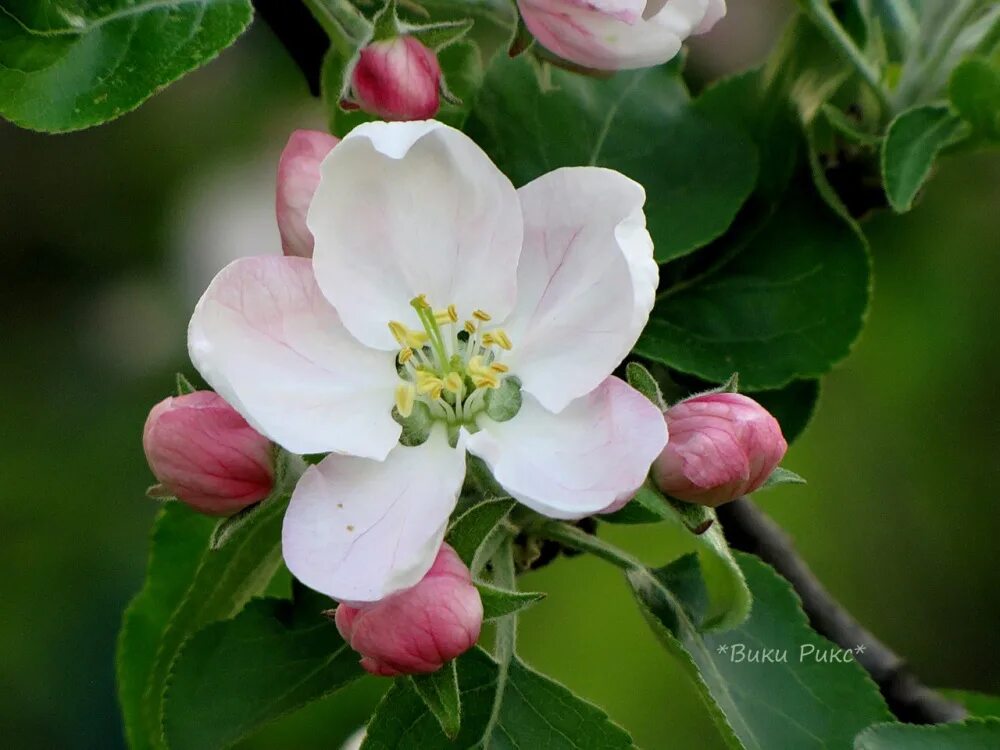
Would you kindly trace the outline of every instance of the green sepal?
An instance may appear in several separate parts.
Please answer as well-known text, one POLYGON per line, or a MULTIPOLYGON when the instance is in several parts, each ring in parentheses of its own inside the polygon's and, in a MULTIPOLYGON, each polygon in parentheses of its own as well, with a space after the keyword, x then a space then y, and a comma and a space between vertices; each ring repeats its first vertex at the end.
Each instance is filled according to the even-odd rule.
POLYGON ((708 531, 716 521, 714 510, 700 504, 683 501, 667 496, 667 501, 685 527, 697 536, 700 536, 708 531))
POLYGON ((786 484, 806 484, 808 481, 801 476, 794 472, 779 466, 775 468, 758 490, 759 491, 786 484))
POLYGON ((483 621, 493 620, 522 610, 531 606, 545 598, 546 594, 542 592, 529 592, 511 591, 493 586, 482 582, 476 582, 476 586, 479 592, 483 608, 483 621))
POLYGON ((670 518, 672 512, 667 502, 659 492, 653 489, 647 482, 626 505, 613 513, 599 516, 599 520, 610 523, 631 525, 661 522, 670 518))
POLYGON ((459 734, 461 723, 461 705, 456 662, 452 660, 435 672, 421 675, 411 675, 410 680, 414 689, 437 720, 444 734, 450 739, 454 739, 459 734))
POLYGON ((484 400, 486 413, 493 421, 500 422, 510 421, 520 411, 522 404, 520 381, 514 377, 505 377, 499 387, 488 391, 484 400))
POLYGON ((183 373, 179 372, 175 376, 175 382, 176 392, 178 397, 196 392, 196 388, 183 373))
POLYGON ((399 440, 400 444, 410 447, 422 445, 429 438, 434 422, 427 404, 421 401, 416 401, 410 415, 404 418, 394 406, 391 417, 403 428, 399 440))
POLYGON ((629 385, 642 394, 662 411, 665 411, 667 407, 659 384, 650 372, 641 364, 637 362, 629 362, 626 366, 626 377, 629 385))

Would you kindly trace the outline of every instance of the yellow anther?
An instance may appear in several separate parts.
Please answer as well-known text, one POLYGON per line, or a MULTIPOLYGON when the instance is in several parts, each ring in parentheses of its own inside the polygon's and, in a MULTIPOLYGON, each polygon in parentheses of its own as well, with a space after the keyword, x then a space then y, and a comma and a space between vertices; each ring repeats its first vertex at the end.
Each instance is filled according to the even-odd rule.
POLYGON ((416 390, 412 383, 406 382, 402 382, 395 388, 395 399, 396 407, 400 415, 404 418, 409 417, 412 413, 416 395, 416 390))
POLYGON ((418 373, 417 386, 417 390, 422 394, 429 394, 435 399, 439 398, 444 388, 444 382, 438 377, 428 374, 424 377, 420 377, 418 373))
POLYGON ((426 370, 418 369, 416 372, 416 383, 418 388, 430 381, 433 381, 438 379, 435 374, 426 370))
POLYGON ((492 337, 495 343, 505 350, 510 351, 513 347, 512 341, 503 329, 497 329, 492 332, 492 337))
POLYGON ((476 375, 472 377, 474 385, 478 388, 495 388, 499 387, 499 381, 497 377, 491 373, 489 374, 476 375))
POLYGON ((453 304, 448 306, 447 309, 435 311, 434 315, 437 323, 441 325, 457 322, 458 320, 458 316, 457 307, 453 304))
POLYGON ((470 373, 474 375, 481 375, 490 374, 491 370, 485 366, 481 355, 474 355, 468 362, 467 368, 470 373))
POLYGON ((499 362, 495 362, 490 365, 490 368, 497 373, 505 373, 509 372, 510 368, 506 365, 499 362))
POLYGON ((409 347, 405 347, 400 351, 398 356, 398 360, 400 364, 404 364, 408 362, 414 355, 414 350, 409 347))
POLYGON ((484 311, 480 309, 473 310, 473 317, 482 322, 487 322, 491 320, 491 316, 484 311))
POLYGON ((472 320, 467 320, 464 324, 464 330, 471 335, 475 333, 477 329, 476 325, 472 320))
POLYGON ((455 372, 451 372, 443 381, 444 388, 457 395, 461 393, 464 384, 461 376, 455 372))
POLYGON ((428 335, 424 332, 412 330, 408 328, 403 324, 397 321, 391 321, 387 324, 393 336, 400 345, 405 348, 421 348, 428 340, 428 335))

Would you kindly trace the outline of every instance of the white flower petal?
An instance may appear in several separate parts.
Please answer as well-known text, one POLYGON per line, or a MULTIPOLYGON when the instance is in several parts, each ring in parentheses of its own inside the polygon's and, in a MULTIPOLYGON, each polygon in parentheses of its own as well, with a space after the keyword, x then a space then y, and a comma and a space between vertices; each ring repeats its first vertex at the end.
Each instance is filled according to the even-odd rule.
POLYGON ((440 428, 423 445, 415 447, 397 446, 383 462, 333 454, 305 472, 295 489, 284 519, 282 538, 283 556, 290 571, 304 584, 343 602, 371 602, 418 583, 430 568, 441 545, 450 514, 456 504, 465 474, 465 452, 461 444, 456 450, 449 446, 440 428))
POLYGON ((361 346, 344 328, 315 283, 309 259, 288 257, 259 257, 239 259, 219 272, 196 307, 187 333, 191 360, 203 377, 261 433, 294 453, 341 452, 383 460, 398 440, 401 429, 391 416, 394 389, 398 380, 393 355, 361 346))
POLYGON ((552 414, 527 395, 520 411, 512 420, 500 423, 483 421, 481 430, 467 438, 468 451, 485 461, 496 479, 514 498, 542 514, 556 518, 578 518, 601 511, 635 492, 645 479, 653 460, 661 453, 667 442, 667 428, 663 416, 651 402, 618 378, 607 378, 594 392, 575 401, 559 414, 552 414))
POLYGON ((368 346, 384 349, 398 348, 386 325, 392 319, 420 328, 410 300, 421 293, 438 309, 454 303, 465 317, 478 307, 501 319, 514 305, 516 269, 522 237, 520 206, 513 186, 472 140, 458 130, 432 122, 369 123, 356 128, 330 153, 321 166, 321 182, 310 207, 307 223, 315 238, 314 264, 318 283, 351 333, 368 346))
POLYGON ((515 347, 505 360, 524 388, 549 410, 559 411, 571 401, 595 389, 627 355, 645 325, 654 302, 658 273, 642 209, 646 194, 639 184, 612 170, 586 167, 554 170, 519 189, 525 223, 525 240, 518 269, 518 300, 506 327, 515 347))

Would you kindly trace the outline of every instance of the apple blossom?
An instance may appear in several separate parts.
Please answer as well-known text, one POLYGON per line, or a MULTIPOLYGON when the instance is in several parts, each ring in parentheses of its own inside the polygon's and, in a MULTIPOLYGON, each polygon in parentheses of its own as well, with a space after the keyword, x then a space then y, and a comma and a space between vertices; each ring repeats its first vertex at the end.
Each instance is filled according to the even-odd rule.
POLYGON ((202 391, 165 399, 150 411, 144 427, 143 446, 151 470, 161 484, 158 493, 174 496, 199 511, 211 515, 228 515, 265 498, 271 491, 274 479, 274 457, 271 442, 253 429, 239 413, 215 393, 202 391))
POLYGON ((540 44, 566 60, 595 69, 615 70, 647 67, 664 63, 676 55, 687 37, 708 32, 726 13, 726 0, 516 0, 524 23, 540 44))
POLYGON ((479 593, 472 581, 470 571, 450 546, 443 544, 431 568, 419 583, 411 588, 394 594, 376 603, 354 606, 343 602, 336 610, 335 620, 338 630, 351 647, 362 655, 361 666, 370 673, 382 676, 428 673, 438 670, 443 664, 465 652, 477 642, 483 619, 483 609, 479 593))
POLYGON ((440 105, 441 71, 436 54, 411 35, 373 42, 361 50, 358 60, 351 74, 351 93, 355 104, 365 111, 387 120, 418 120, 433 117, 440 105))
POLYGON ((777 420, 757 402, 740 394, 723 392, 706 394, 685 400, 668 409, 664 415, 670 432, 671 440, 653 466, 652 476, 659 489, 678 499, 714 507, 759 489, 784 456, 788 447, 777 420))
POLYGON ((276 205, 276 215, 284 254, 311 258, 314 243, 312 235, 306 224, 306 213, 320 179, 319 166, 323 159, 340 140, 322 131, 296 130, 291 135, 280 157, 277 176, 276 205))
POLYGON ((613 170, 591 167, 558 169, 516 190, 469 137, 449 126, 428 122, 367 123, 354 129, 326 156, 306 223, 316 240, 313 258, 268 256, 236 260, 217 275, 196 307, 189 328, 189 351, 196 368, 255 428, 292 453, 330 453, 304 473, 292 495, 283 526, 283 555, 290 570, 301 582, 340 601, 373 602, 420 582, 437 555, 466 474, 466 451, 482 459, 511 497, 547 516, 572 520, 600 511, 640 486, 668 437, 659 409, 611 373, 633 346, 653 306, 658 273, 642 208, 646 196, 641 186, 613 170))

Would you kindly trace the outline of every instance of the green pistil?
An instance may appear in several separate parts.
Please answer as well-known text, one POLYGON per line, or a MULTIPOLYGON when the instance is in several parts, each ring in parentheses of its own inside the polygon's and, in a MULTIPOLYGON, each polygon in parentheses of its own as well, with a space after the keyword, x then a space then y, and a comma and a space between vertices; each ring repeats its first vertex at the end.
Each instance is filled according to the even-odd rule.
POLYGON ((422 297, 418 296, 413 299, 410 304, 415 310, 422 324, 437 357, 440 369, 439 374, 442 378, 447 375, 449 361, 439 325, 431 307, 422 297))

